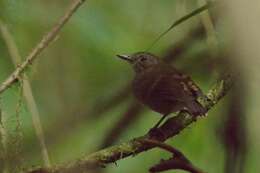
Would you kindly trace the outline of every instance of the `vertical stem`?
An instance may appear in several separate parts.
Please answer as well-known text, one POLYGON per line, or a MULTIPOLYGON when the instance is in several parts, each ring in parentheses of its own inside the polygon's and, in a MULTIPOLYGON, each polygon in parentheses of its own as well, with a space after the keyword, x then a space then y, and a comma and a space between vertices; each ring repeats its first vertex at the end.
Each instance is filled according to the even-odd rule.
MULTIPOLYGON (((38 138, 45 167, 49 167, 51 166, 49 157, 47 149, 45 142, 43 130, 41 123, 40 116, 35 100, 33 96, 31 86, 29 82, 28 77, 24 74, 22 79, 21 79, 23 83, 22 88, 23 86, 23 94, 26 101, 27 102, 27 106, 30 112, 32 117, 32 121, 36 134, 37 138, 38 138)), ((14 65, 17 66, 21 63, 22 60, 16 45, 12 36, 5 25, 0 20, 0 30, 2 34, 2 36, 5 42, 12 60, 14 65)))
MULTIPOLYGON (((215 32, 214 23, 212 20, 211 16, 210 15, 209 10, 206 10, 200 14, 201 18, 201 21, 205 29, 207 36, 207 41, 212 50, 213 54, 216 53, 217 53, 218 47, 218 43, 215 32)), ((199 6, 203 5, 207 3, 207 0, 198 0, 198 2, 199 6)))
MULTIPOLYGON (((1 173, 6 173, 8 172, 7 168, 6 159, 6 153, 7 147, 6 149, 7 141, 7 136, 4 126, 4 119, 5 117, 1 107, 1 103, 0 106, 0 169, 1 173)), ((0 100, 1 102, 1 97, 0 100)))

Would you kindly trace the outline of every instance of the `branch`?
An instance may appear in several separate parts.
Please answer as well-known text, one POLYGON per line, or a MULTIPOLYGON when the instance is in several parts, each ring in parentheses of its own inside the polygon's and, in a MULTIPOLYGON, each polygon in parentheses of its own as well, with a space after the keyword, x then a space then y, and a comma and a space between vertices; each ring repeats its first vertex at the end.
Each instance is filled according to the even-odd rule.
POLYGON ((63 27, 68 21, 70 18, 83 3, 86 0, 75 0, 70 7, 66 13, 61 18, 57 23, 51 30, 48 34, 43 37, 42 39, 31 52, 27 57, 23 63, 17 67, 13 73, 0 85, 0 94, 10 87, 10 86, 16 82, 18 78, 28 67, 36 58, 56 37, 63 27))
MULTIPOLYGON (((29 172, 32 173, 40 173, 40 171, 46 173, 63 173, 84 172, 87 170, 99 167, 103 167, 105 164, 112 163, 124 158, 154 148, 153 146, 146 145, 140 142, 140 141, 147 139, 152 139, 160 141, 165 141, 165 140, 178 134, 184 129, 196 120, 196 119, 192 117, 188 114, 184 112, 180 112, 177 116, 169 119, 158 129, 163 132, 164 136, 157 136, 151 137, 147 134, 143 136, 130 140, 130 141, 101 150, 89 155, 87 155, 76 161, 64 164, 58 165, 52 168, 47 169, 41 168, 29 172)), ((215 104, 217 104, 219 100, 225 96, 231 88, 233 84, 233 80, 231 75, 226 75, 223 79, 218 81, 207 94, 207 98, 200 98, 199 100, 207 110, 211 109, 215 104)))

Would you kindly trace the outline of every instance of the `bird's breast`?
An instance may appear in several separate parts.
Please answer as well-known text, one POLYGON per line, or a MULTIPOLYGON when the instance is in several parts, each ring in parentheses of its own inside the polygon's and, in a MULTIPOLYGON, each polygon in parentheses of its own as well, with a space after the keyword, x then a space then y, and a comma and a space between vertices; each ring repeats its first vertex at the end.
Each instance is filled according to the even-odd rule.
POLYGON ((144 74, 145 75, 140 75, 135 77, 133 84, 133 88, 135 96, 141 101, 145 103, 147 103, 150 98, 150 95, 153 89, 153 87, 158 79, 158 77, 152 76, 148 76, 144 74))
POLYGON ((133 82, 133 88, 134 94, 140 102, 149 107, 153 110, 162 114, 167 114, 174 111, 174 106, 172 105, 178 105, 178 103, 173 103, 173 101, 168 100, 158 92, 162 86, 162 75, 150 73, 145 73, 147 74, 140 74, 136 76, 133 82))

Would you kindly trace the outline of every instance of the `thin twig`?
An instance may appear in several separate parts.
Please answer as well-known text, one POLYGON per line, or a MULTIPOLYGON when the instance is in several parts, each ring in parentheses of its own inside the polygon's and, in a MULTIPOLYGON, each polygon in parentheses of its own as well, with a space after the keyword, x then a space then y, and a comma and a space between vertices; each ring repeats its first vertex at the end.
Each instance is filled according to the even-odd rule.
POLYGON ((17 81, 18 78, 25 70, 36 58, 56 37, 65 24, 67 23, 70 18, 82 4, 86 0, 76 0, 72 2, 72 4, 67 11, 61 18, 56 25, 52 28, 50 32, 42 38, 42 39, 31 52, 27 57, 23 63, 15 69, 15 70, 0 86, 0 94, 3 92, 13 84, 17 81))
POLYGON ((155 140, 151 139, 143 139, 145 140, 140 140, 140 142, 146 145, 149 145, 157 147, 167 151, 173 154, 173 155, 170 159, 166 160, 161 160, 161 162, 155 165, 149 169, 151 173, 152 172, 160 172, 172 169, 180 169, 185 170, 192 173, 203 173, 202 171, 194 166, 193 165, 183 153, 177 149, 167 144, 160 141, 155 140))
MULTIPOLYGON (((25 75, 24 73, 23 78, 20 79, 23 84, 22 86, 23 92, 23 94, 27 103, 27 105, 32 117, 32 121, 36 134, 37 138, 38 138, 45 167, 49 167, 51 166, 49 157, 48 152, 45 141, 43 129, 41 123, 40 116, 32 91, 28 78, 26 74, 25 75)), ((17 66, 22 60, 17 47, 13 38, 7 27, 0 20, 0 30, 2 34, 4 40, 7 46, 9 53, 14 65, 17 66)))
POLYGON ((169 145, 160 141, 155 140, 151 139, 142 139, 144 140, 140 140, 140 142, 146 144, 158 147, 167 151, 178 157, 181 157, 183 155, 180 151, 169 145))
POLYGON ((211 4, 207 3, 209 4, 204 5, 197 9, 196 9, 190 13, 184 16, 177 20, 166 30, 157 37, 152 43, 146 51, 151 49, 159 40, 171 30, 180 24, 184 22, 194 16, 206 10, 210 7, 211 4))
MULTIPOLYGON (((137 153, 143 152, 150 149, 155 147, 148 146, 143 144, 138 141, 148 139, 153 139, 161 141, 165 141, 165 140, 178 134, 184 129, 196 120, 196 119, 192 117, 188 114, 184 112, 181 112, 176 116, 167 120, 159 129, 165 135, 161 136, 156 136, 152 137, 147 134, 143 136, 130 140, 130 141, 101 150, 89 155, 87 155, 73 162, 58 165, 52 168, 44 169, 45 173, 64 173, 85 172, 87 170, 99 167, 104 167, 105 164, 116 162, 118 160, 125 158, 129 156, 139 154, 137 153)), ((221 80, 217 82, 207 94, 208 100, 204 97, 200 99, 200 101, 204 107, 208 110, 212 108, 221 99, 226 95, 231 88, 233 84, 233 79, 229 74, 221 80)), ((39 173, 39 170, 43 170, 43 168, 35 169, 32 171, 28 171, 31 173, 39 173)))
POLYGON ((172 157, 167 160, 163 160, 159 163, 155 165, 149 169, 150 173, 155 173, 163 172, 169 170, 184 170, 191 173, 203 173, 202 171, 194 166, 190 163, 184 161, 180 158, 176 157, 172 157))

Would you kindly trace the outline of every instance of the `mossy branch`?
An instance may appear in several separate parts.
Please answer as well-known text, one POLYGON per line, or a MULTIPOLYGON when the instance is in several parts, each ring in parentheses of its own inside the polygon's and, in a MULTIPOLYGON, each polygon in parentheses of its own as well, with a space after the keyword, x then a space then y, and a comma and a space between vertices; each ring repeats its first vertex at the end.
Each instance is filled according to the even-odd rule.
MULTIPOLYGON (((159 129, 163 132, 164 136, 156 136, 152 137, 147 134, 143 136, 135 138, 129 141, 110 147, 104 149, 83 157, 75 161, 68 163, 57 165, 54 167, 47 169, 41 168, 30 171, 27 173, 72 173, 76 172, 80 173, 85 172, 98 167, 103 167, 107 164, 115 162, 129 156, 133 156, 144 151, 146 151, 153 148, 157 146, 146 145, 141 141, 147 139, 154 139, 160 141, 164 141, 176 135, 192 123, 196 121, 196 118, 191 117, 190 115, 184 112, 181 112, 176 116, 167 120, 159 129)), ((231 88, 233 84, 233 79, 231 75, 226 75, 223 79, 217 81, 215 85, 211 88, 206 97, 199 98, 199 100, 203 106, 209 110, 221 99, 226 95, 231 88)))

